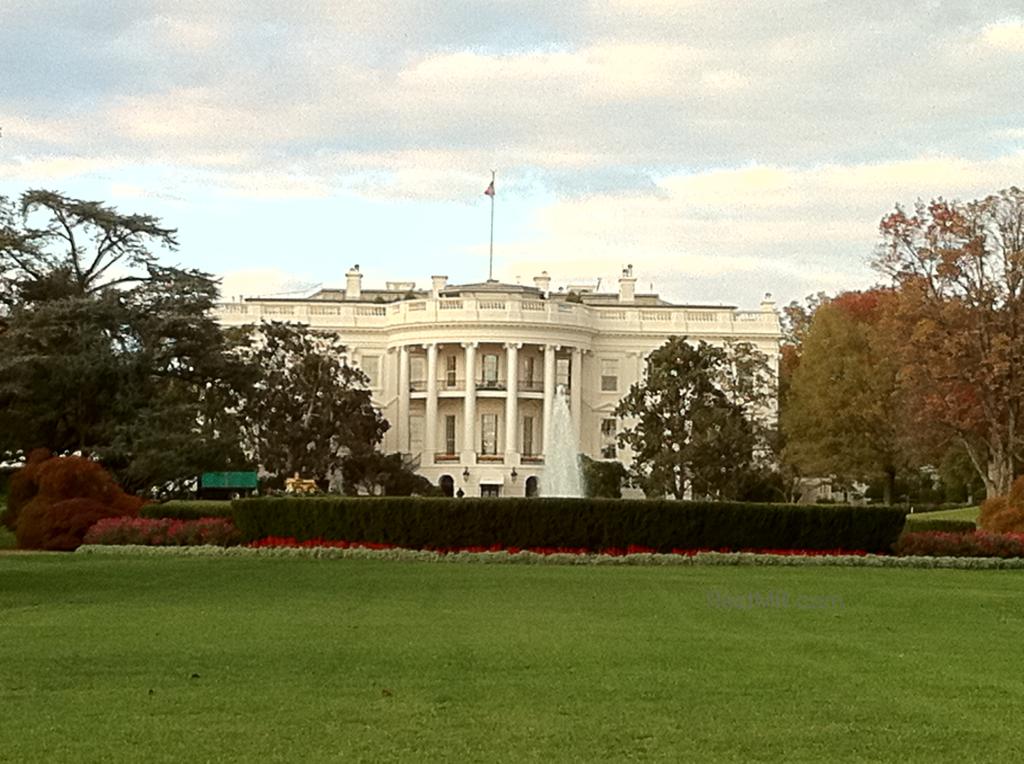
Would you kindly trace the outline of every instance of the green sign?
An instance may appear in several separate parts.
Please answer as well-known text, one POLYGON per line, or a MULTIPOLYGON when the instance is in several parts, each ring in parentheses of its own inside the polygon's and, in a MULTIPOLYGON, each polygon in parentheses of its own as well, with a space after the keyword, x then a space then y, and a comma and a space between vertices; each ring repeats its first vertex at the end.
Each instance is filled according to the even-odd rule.
POLYGON ((201 488, 250 489, 254 490, 258 488, 257 473, 253 472, 211 472, 203 473, 201 477, 201 488))

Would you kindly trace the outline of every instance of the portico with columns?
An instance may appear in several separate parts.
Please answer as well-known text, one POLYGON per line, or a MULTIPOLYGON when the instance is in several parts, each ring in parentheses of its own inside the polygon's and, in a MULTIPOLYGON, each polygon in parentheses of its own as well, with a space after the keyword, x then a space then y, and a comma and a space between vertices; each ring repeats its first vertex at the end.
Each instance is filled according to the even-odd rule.
POLYGON ((481 486, 520 485, 524 494, 530 477, 539 478, 543 470, 543 451, 550 435, 547 426, 559 385, 556 360, 563 363, 573 419, 577 430, 582 408, 581 379, 584 348, 550 343, 484 340, 463 342, 408 342, 390 348, 398 363, 397 449, 418 458, 418 470, 427 477, 450 475, 457 489, 474 488, 474 496, 481 486))

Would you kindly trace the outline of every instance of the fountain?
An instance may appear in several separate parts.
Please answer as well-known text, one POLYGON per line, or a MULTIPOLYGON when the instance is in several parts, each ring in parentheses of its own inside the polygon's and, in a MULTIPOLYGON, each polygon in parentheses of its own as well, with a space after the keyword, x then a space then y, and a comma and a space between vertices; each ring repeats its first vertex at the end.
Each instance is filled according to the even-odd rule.
POLYGON ((552 418, 548 433, 550 443, 545 444, 545 465, 541 488, 541 496, 583 497, 583 482, 579 464, 577 443, 565 386, 560 384, 552 404, 552 418))

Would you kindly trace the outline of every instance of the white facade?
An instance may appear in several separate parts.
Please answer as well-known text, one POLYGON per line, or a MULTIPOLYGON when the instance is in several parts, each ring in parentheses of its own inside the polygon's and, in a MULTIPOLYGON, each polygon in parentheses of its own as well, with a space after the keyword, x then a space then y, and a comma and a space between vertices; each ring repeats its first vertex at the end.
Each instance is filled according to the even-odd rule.
POLYGON ((585 290, 552 293, 546 273, 534 279, 534 287, 493 282, 449 286, 446 277, 434 277, 431 289, 417 291, 411 282, 390 282, 385 290, 363 290, 357 266, 346 274, 346 289, 325 289, 305 299, 254 298, 218 305, 217 317, 226 326, 275 321, 301 322, 319 330, 337 331, 347 344, 352 359, 370 378, 374 402, 391 424, 381 448, 410 454, 419 463, 418 471, 434 483, 469 496, 485 494, 526 495, 543 482, 544 447, 557 385, 566 385, 578 451, 596 459, 616 458, 628 464, 630 455, 615 447, 616 421, 612 413, 619 400, 640 377, 646 356, 674 334, 718 344, 728 341, 751 341, 776 364, 781 330, 774 304, 768 296, 757 311, 740 311, 733 307, 674 305, 647 294, 636 294, 631 268, 623 272, 618 293, 603 294, 585 290))

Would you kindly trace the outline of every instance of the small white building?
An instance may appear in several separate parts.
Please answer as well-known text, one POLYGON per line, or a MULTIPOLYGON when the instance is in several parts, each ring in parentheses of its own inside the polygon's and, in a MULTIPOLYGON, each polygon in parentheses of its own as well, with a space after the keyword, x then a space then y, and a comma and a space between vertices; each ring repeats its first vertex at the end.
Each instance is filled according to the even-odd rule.
POLYGON ((462 489, 466 495, 534 495, 544 471, 544 452, 557 386, 566 386, 577 449, 595 459, 617 459, 628 465, 631 456, 616 446, 617 421, 612 412, 621 398, 640 377, 647 355, 675 334, 716 344, 744 341, 753 343, 777 365, 781 329, 778 314, 768 294, 757 310, 743 312, 734 307, 671 304, 652 294, 637 294, 631 267, 624 270, 616 293, 600 293, 583 286, 553 292, 546 272, 534 278, 532 287, 495 282, 449 285, 445 276, 433 276, 430 290, 416 288, 413 282, 386 282, 386 289, 364 289, 357 265, 347 272, 345 289, 323 289, 303 299, 253 298, 218 304, 217 317, 226 326, 267 321, 297 322, 339 333, 349 348, 350 358, 370 379, 373 399, 391 425, 381 448, 411 454, 420 473, 450 493, 462 489))

